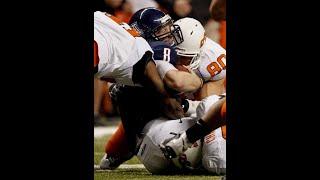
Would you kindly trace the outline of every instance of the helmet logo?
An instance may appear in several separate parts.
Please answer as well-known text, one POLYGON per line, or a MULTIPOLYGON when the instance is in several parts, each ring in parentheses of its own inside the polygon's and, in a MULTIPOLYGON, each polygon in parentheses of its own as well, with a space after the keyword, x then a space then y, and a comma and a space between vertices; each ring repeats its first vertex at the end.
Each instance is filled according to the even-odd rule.
POLYGON ((166 14, 165 16, 159 19, 153 20, 156 21, 160 21, 161 24, 164 24, 170 21, 171 21, 171 19, 170 15, 166 14))

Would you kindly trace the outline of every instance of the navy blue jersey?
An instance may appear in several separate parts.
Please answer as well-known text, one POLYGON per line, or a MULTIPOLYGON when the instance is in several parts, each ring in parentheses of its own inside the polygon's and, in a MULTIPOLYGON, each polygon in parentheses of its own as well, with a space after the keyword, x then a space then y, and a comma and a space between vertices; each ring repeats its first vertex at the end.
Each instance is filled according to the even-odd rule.
POLYGON ((154 52, 153 56, 154 58, 154 60, 163 60, 168 62, 175 66, 177 58, 177 54, 175 50, 175 49, 166 43, 161 41, 152 41, 154 42, 149 42, 149 44, 154 52))

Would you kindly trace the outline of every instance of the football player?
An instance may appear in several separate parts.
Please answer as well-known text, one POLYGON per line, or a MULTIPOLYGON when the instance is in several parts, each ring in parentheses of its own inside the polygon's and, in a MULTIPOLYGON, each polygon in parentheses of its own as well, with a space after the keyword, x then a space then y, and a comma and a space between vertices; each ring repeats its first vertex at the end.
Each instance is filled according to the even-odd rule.
MULTIPOLYGON (((159 101, 159 97, 149 89, 145 88, 122 86, 117 85, 110 88, 113 95, 118 103, 122 121, 117 130, 112 136, 108 142, 105 149, 106 153, 102 159, 100 164, 100 168, 105 169, 114 169, 127 159, 131 158, 135 150, 134 148, 136 144, 136 134, 139 134, 146 123, 151 120, 162 115, 160 114, 161 108, 165 105, 159 101)), ((147 39, 154 52, 153 56, 156 63, 159 74, 165 85, 171 94, 176 94, 179 92, 193 92, 202 86, 202 80, 194 73, 179 71, 173 65, 176 59, 176 53, 172 46, 182 42, 181 33, 178 29, 171 30, 172 24, 173 23, 170 17, 161 11, 154 8, 145 8, 135 13, 130 21, 130 25, 139 31, 142 37, 147 39), (147 31, 142 31, 142 29, 147 29, 147 31), (177 36, 177 40, 173 38, 177 36)), ((168 118, 175 119, 174 117, 170 117, 168 118)))
MULTIPOLYGON (((220 128, 207 135, 204 139, 192 142, 192 146, 182 153, 178 154, 174 157, 167 159, 159 147, 164 141, 176 138, 182 130, 183 132, 197 123, 197 117, 208 118, 206 117, 212 109, 220 109, 223 98, 217 95, 212 95, 202 100, 198 105, 195 112, 190 112, 194 115, 190 117, 183 118, 179 120, 168 120, 165 118, 158 118, 146 124, 143 130, 143 137, 137 155, 138 159, 142 162, 148 171, 154 174, 173 173, 185 172, 187 170, 200 170, 202 167, 209 172, 217 174, 224 174, 226 166, 226 140, 222 137, 222 132, 220 128)), ((193 111, 188 108, 187 111, 193 111)))
MULTIPOLYGON (((151 96, 155 96, 163 105, 160 110, 170 117, 174 117, 178 118, 183 116, 183 110, 180 104, 176 100, 176 99, 169 96, 153 62, 152 59, 153 52, 151 48, 144 38, 139 37, 139 32, 131 28, 128 24, 121 22, 114 17, 106 13, 98 11, 94 13, 94 64, 96 72, 95 76, 102 79, 132 86, 141 84, 146 85, 150 84, 150 79, 156 90, 162 94, 162 95, 155 93, 151 96)), ((119 134, 119 139, 123 138, 124 134, 123 133, 121 124, 116 134, 119 134)), ((198 85, 201 86, 201 80, 198 79, 198 85)), ((110 148, 108 144, 106 149, 110 148)), ((114 149, 118 149, 116 145, 114 149)), ((125 102, 124 104, 124 106, 126 110, 125 102)), ((160 22, 161 25, 164 22, 160 22)), ((127 102, 131 102, 128 99, 127 102)))
POLYGON ((218 95, 226 92, 223 83, 225 79, 226 73, 226 50, 217 43, 210 39, 205 36, 205 31, 203 27, 200 22, 195 19, 191 18, 183 18, 176 21, 174 25, 180 28, 184 41, 176 46, 176 50, 178 55, 178 60, 175 65, 178 69, 182 70, 186 70, 184 66, 188 65, 204 82, 205 86, 195 95, 194 99, 200 100, 205 97, 214 94, 218 95))
MULTIPOLYGON (((119 126, 115 134, 113 134, 107 143, 105 151, 106 151, 106 156, 102 160, 100 164, 101 169, 102 168, 112 169, 118 166, 120 162, 129 159, 132 157, 125 154, 134 154, 129 152, 134 152, 134 148, 136 144, 136 135, 140 133, 145 124, 149 121, 160 116, 164 115, 160 113, 161 109, 164 105, 159 100, 159 96, 150 89, 146 88, 138 87, 134 87, 114 85, 111 89, 111 96, 115 101, 118 105, 122 122, 119 126), (119 161, 113 160, 113 163, 109 163, 107 160, 111 157, 118 157, 119 161), (125 150, 127 146, 127 153, 122 153, 121 151, 125 150)), ((150 44, 154 52, 154 58, 156 62, 158 61, 165 62, 164 59, 170 59, 170 61, 174 62, 176 58, 176 54, 174 50, 168 45, 163 42, 155 42, 150 44), (168 51, 170 52, 168 56, 163 51, 168 51)), ((182 71, 174 72, 179 70, 172 70, 172 73, 179 77, 179 73, 191 74, 182 71)), ((181 86, 180 89, 185 89, 185 93, 189 90, 188 86, 181 86)), ((187 77, 183 79, 189 84, 193 81, 187 77)), ((164 73, 160 72, 160 75, 163 79, 167 77, 164 73)), ((196 74, 192 75, 198 78, 196 74)), ((170 90, 174 93, 177 91, 170 90)), ((176 119, 175 117, 170 119, 176 119)))
MULTIPOLYGON (((171 63, 183 70, 188 69, 189 72, 194 72, 183 65, 188 65, 201 77, 206 81, 204 88, 201 89, 200 94, 200 100, 212 94, 218 94, 224 91, 223 84, 225 73, 225 50, 209 39, 207 40, 204 35, 204 30, 201 24, 197 21, 190 18, 184 21, 178 23, 174 26, 177 30, 181 27, 184 29, 188 28, 189 31, 182 31, 183 36, 179 37, 180 33, 171 33, 169 27, 166 31, 157 34, 158 31, 152 29, 161 29, 161 26, 156 28, 148 27, 147 25, 150 21, 152 13, 148 14, 147 12, 151 12, 153 9, 142 10, 132 17, 138 17, 138 19, 134 21, 130 21, 133 26, 140 31, 147 31, 142 33, 148 40, 150 42, 158 40, 163 40, 170 43, 172 39, 176 43, 183 39, 192 39, 187 43, 179 42, 177 46, 180 52, 180 64, 171 63), (205 44, 206 44, 202 54, 200 55, 200 47, 205 44), (219 68, 219 62, 223 68, 219 68), (213 46, 214 51, 210 50, 213 46), (189 22, 191 26, 187 26, 189 22), (164 36, 165 33, 168 36, 164 36)), ((158 70, 159 72, 163 72, 161 76, 171 70, 175 70, 177 69, 168 63, 164 63, 166 68, 162 71, 160 70, 157 62, 161 63, 165 61, 156 61, 158 70)), ((194 131, 190 131, 192 135, 198 132, 199 127, 197 125, 194 131)), ((205 134, 211 133, 212 129, 210 128, 206 128, 205 134)), ((171 24, 167 21, 161 21, 165 24, 171 24)), ((196 139, 203 134, 197 134, 196 139)), ((206 125, 205 125, 199 129, 203 130, 206 125)), ((164 13, 162 13, 162 17, 165 17, 164 13)), ((204 120, 199 120, 200 124, 204 120)), ((117 149, 115 148, 105 148, 108 149, 117 149)))
POLYGON ((94 59, 95 77, 106 80, 132 86, 139 85, 148 85, 152 84, 156 91, 163 96, 162 100, 164 104, 167 104, 167 113, 173 116, 180 117, 182 113, 179 103, 175 99, 170 97, 164 87, 163 81, 161 80, 152 57, 153 51, 144 38, 140 37, 138 32, 131 28, 128 24, 121 22, 117 19, 109 14, 98 11, 94 13, 94 59))
MULTIPOLYGON (((177 63, 178 69, 185 69, 185 65, 187 65, 201 77, 205 83, 202 89, 198 93, 198 99, 201 99, 209 95, 225 93, 225 89, 224 85, 226 73, 226 51, 218 44, 206 37, 204 29, 200 22, 192 18, 183 18, 173 23, 180 27, 184 40, 181 44, 177 45, 176 50, 180 58, 177 63)), ((178 154, 182 153, 190 147, 197 140, 202 138, 218 127, 225 124, 226 105, 225 101, 220 103, 220 106, 216 106, 215 108, 210 110, 206 116, 198 120, 196 124, 184 132, 179 134, 178 138, 170 141, 165 143, 166 148, 163 152, 170 158, 174 157, 178 154)), ((225 126, 221 129, 225 138, 226 136, 226 129, 225 126)))
POLYGON ((155 8, 143 8, 136 12, 131 18, 129 22, 129 25, 140 33, 142 37, 146 39, 149 42, 159 41, 163 41, 167 43, 172 46, 177 45, 183 42, 183 38, 181 34, 180 28, 174 25, 173 26, 173 21, 170 15, 166 14, 160 10, 155 8))

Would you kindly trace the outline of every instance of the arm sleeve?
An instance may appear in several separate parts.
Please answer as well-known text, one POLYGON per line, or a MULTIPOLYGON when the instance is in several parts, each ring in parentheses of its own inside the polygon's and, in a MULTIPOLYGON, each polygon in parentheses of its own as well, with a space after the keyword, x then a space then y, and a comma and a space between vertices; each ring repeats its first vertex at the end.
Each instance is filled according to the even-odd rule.
POLYGON ((155 60, 156 66, 160 76, 162 80, 163 80, 166 73, 171 70, 177 70, 173 65, 168 62, 159 60, 155 60))

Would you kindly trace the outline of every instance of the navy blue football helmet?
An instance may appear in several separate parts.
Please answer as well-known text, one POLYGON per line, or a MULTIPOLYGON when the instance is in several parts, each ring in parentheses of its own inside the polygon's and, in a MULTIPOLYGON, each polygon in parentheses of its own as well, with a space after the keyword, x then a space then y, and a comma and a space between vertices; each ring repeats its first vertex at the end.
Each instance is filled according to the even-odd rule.
POLYGON ((151 47, 154 52, 153 57, 153 59, 157 61, 157 60, 161 60, 166 61, 172 64, 173 65, 177 64, 176 63, 177 58, 177 54, 174 48, 166 43, 161 41, 151 41, 153 42, 149 42, 150 47, 151 47))
POLYGON ((155 8, 144 8, 134 13, 129 22, 129 25, 137 30, 143 38, 145 38, 148 42, 155 41, 163 41, 169 38, 173 41, 171 45, 177 45, 183 42, 183 37, 179 26, 175 25, 173 25, 173 21, 171 17, 163 12, 155 8), (165 26, 169 26, 170 30, 164 33, 161 33, 161 32, 165 26))

